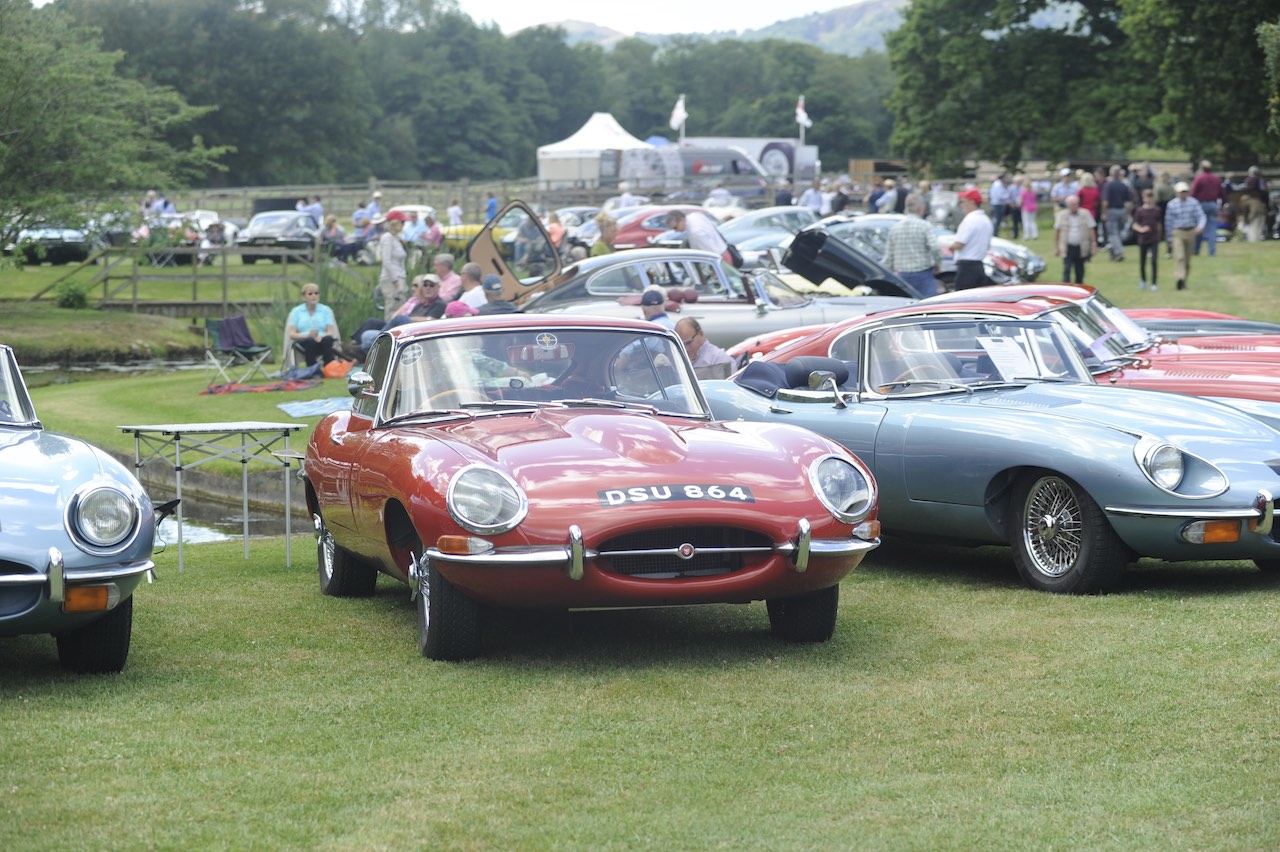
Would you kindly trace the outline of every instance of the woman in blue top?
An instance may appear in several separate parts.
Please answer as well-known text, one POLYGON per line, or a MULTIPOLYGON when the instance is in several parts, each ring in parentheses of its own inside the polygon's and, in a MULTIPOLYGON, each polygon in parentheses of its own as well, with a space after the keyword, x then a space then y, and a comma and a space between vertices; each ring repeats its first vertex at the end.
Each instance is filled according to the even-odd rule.
POLYGON ((326 364, 335 359, 334 346, 339 337, 335 316, 331 308, 319 302, 320 291, 316 283, 308 283, 302 287, 303 303, 292 309, 287 320, 286 337, 291 344, 301 349, 307 365, 313 365, 319 358, 326 364))

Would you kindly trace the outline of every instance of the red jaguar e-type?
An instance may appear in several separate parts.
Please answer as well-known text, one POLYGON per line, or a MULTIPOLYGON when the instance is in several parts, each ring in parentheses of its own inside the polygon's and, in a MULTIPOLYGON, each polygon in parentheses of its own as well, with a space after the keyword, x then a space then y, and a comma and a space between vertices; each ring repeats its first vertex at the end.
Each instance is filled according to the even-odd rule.
POLYGON ((825 641, 834 632, 839 582, 878 544, 877 489, 867 466, 833 441, 791 426, 713 421, 679 337, 668 330, 640 320, 506 315, 426 322, 398 327, 377 337, 364 369, 349 379, 353 409, 328 415, 312 432, 304 467, 307 501, 318 535, 318 568, 322 592, 340 597, 371 594, 379 571, 409 586, 417 602, 420 650, 432 659, 464 659, 480 653, 482 622, 498 608, 635 607, 765 600, 773 634, 792 641, 825 641))

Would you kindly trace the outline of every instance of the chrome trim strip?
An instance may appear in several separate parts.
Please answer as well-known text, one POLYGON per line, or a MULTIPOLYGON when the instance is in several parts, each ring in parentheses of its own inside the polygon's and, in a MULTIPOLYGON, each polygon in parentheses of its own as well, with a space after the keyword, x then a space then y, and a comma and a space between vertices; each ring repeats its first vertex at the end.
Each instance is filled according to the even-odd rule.
POLYGON ((869 541, 853 538, 847 539, 831 539, 813 540, 810 544, 810 558, 834 557, 847 556, 867 553, 881 545, 879 538, 869 541))
MULTIPOLYGON (((602 557, 610 558, 622 556, 671 556, 676 557, 680 556, 679 548, 655 548, 653 549, 629 550, 615 550, 599 551, 602 557)), ((736 554, 771 553, 776 549, 772 546, 726 547, 695 547, 697 555, 708 554, 736 554)))
POLYGON ((65 568, 61 553, 55 548, 50 548, 48 569, 46 573, 0 574, 0 588, 48 584, 50 588, 50 601, 63 602, 66 585, 123 579, 152 571, 155 563, 150 560, 104 567, 65 568))
POLYGON ((1208 520, 1221 519, 1255 519, 1261 514, 1257 508, 1239 509, 1160 509, 1137 507, 1107 506, 1104 511, 1108 514, 1142 517, 1156 517, 1180 519, 1204 519, 1208 520))
MULTIPOLYGON (((515 549, 473 554, 462 554, 446 553, 434 547, 426 549, 426 556, 432 561, 481 567, 508 567, 557 565, 566 566, 575 558, 570 546, 559 547, 519 550, 515 549)), ((582 552, 583 562, 597 558, 598 552, 584 548, 582 552)))
POLYGON ((143 561, 108 567, 95 567, 76 569, 66 569, 65 576, 67 583, 79 583, 97 581, 122 579, 151 571, 154 567, 154 562, 148 559, 143 561))

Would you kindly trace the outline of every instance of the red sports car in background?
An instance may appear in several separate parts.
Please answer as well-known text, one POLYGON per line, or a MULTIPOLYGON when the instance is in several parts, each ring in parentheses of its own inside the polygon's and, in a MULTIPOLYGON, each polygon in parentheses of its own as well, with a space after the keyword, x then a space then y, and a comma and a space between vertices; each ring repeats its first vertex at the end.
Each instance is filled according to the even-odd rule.
POLYGON ((833 441, 787 425, 713 421, 680 339, 671 331, 644 321, 587 317, 506 315, 426 322, 399 327, 376 338, 363 371, 350 377, 353 409, 328 415, 313 431, 304 466, 307 502, 318 532, 318 570, 322 592, 340 597, 372 594, 379 571, 408 586, 417 602, 420 650, 432 659, 464 659, 480 653, 482 624, 500 608, 608 608, 765 601, 773 634, 791 641, 825 641, 835 626, 840 581, 878 544, 877 486, 865 465, 833 441))

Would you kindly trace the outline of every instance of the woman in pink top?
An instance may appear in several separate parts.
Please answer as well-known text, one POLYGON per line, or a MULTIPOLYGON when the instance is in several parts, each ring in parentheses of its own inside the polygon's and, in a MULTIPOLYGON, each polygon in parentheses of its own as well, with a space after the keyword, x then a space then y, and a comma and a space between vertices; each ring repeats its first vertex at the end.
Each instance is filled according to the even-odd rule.
POLYGON ((1037 212, 1037 196, 1029 181, 1022 184, 1020 203, 1023 227, 1023 238, 1029 240, 1038 238, 1037 212))

